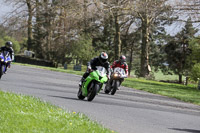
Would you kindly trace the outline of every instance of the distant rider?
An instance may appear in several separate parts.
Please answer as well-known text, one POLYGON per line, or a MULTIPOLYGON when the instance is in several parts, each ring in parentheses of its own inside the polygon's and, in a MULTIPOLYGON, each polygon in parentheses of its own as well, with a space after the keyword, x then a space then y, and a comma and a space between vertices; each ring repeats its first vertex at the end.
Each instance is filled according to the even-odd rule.
MULTIPOLYGON (((126 57, 123 55, 121 55, 119 59, 120 60, 115 60, 111 66, 111 71, 113 72, 116 67, 118 67, 123 68, 128 78, 128 64, 126 62, 126 57)), ((112 80, 112 76, 109 81, 108 80, 107 85, 105 86, 110 88, 110 86, 112 82, 113 78, 112 80)), ((121 80, 120 84, 124 81, 124 80, 125 79, 121 80)))
MULTIPOLYGON (((12 47, 13 45, 11 41, 8 41, 4 44, 6 45, 0 48, 0 52, 7 51, 8 51, 12 61, 14 56, 14 51, 12 47)), ((7 67, 11 68, 10 67, 10 63, 9 61, 6 65, 6 69, 7 71, 7 67)), ((5 55, 4 56, 5 58, 5 55)), ((5 71, 5 72, 6 72, 6 71, 5 71)))
POLYGON ((123 68, 126 73, 127 77, 128 75, 128 64, 126 62, 126 56, 122 55, 121 55, 119 59, 119 60, 114 61, 112 65, 111 64, 111 69, 114 71, 115 68, 118 67, 123 68))
POLYGON ((82 78, 79 84, 81 87, 83 82, 89 75, 91 71, 92 72, 94 70, 96 70, 96 66, 103 66, 107 71, 107 76, 109 79, 110 71, 110 66, 108 61, 106 60, 108 60, 108 56, 106 52, 102 52, 99 56, 94 58, 89 62, 88 61, 87 68, 87 69, 82 78))

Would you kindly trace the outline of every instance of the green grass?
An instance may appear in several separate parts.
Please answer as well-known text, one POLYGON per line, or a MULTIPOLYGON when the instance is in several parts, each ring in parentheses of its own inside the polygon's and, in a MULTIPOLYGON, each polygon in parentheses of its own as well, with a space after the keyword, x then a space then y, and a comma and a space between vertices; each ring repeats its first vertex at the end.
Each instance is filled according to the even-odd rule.
MULTIPOLYGON (((158 81, 162 80, 169 81, 178 81, 179 79, 178 75, 175 74, 171 75, 166 75, 161 72, 161 70, 160 71, 154 72, 153 73, 153 74, 155 78, 154 80, 158 81)), ((137 76, 133 73, 135 73, 133 69, 131 72, 131 76, 135 77, 137 76)), ((183 75, 183 80, 185 78, 183 75)))
POLYGON ((179 84, 170 83, 166 83, 155 81, 146 80, 142 79, 127 78, 122 84, 124 86, 134 88, 139 90, 143 90, 152 93, 157 94, 174 98, 181 100, 185 102, 187 102, 195 104, 200 105, 200 91, 196 89, 196 86, 194 85, 190 85, 186 86, 179 84))
MULTIPOLYGON (((154 72, 155 80, 159 81, 160 80, 165 80, 174 81, 174 80, 178 81, 179 79, 178 75, 165 75, 160 71, 156 72, 154 72)), ((183 78, 184 78, 184 77, 183 76, 183 78)))
POLYGON ((110 130, 103 127, 97 123, 90 120, 84 115, 79 113, 73 112, 67 112, 64 110, 58 107, 52 105, 48 103, 40 101, 40 100, 33 97, 14 94, 12 93, 8 93, 0 91, 0 132, 3 133, 110 133, 115 132, 110 130))

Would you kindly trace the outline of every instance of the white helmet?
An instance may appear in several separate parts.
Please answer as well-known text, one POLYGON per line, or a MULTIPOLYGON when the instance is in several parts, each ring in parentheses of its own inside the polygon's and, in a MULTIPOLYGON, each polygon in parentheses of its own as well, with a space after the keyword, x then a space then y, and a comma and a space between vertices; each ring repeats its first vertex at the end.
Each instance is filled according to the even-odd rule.
POLYGON ((105 63, 108 59, 108 56, 106 52, 102 52, 99 56, 99 59, 101 63, 105 63))

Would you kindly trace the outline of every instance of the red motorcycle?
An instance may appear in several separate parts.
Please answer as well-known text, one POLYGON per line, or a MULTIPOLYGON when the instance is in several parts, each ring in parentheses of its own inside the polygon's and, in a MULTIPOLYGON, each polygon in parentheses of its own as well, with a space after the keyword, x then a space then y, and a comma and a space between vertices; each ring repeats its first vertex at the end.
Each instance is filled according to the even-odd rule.
POLYGON ((121 84, 124 80, 124 78, 127 78, 127 76, 124 69, 119 67, 116 67, 112 73, 111 76, 110 80, 108 81, 105 87, 104 92, 107 94, 111 93, 109 94, 114 95, 119 88, 121 84))

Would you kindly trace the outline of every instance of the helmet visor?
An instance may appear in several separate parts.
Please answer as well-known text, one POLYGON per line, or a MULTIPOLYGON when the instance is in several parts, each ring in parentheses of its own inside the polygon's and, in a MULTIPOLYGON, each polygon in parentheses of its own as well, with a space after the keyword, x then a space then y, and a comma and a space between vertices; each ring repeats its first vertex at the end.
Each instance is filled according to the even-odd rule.
POLYGON ((125 63, 127 61, 124 59, 119 60, 122 62, 120 63, 125 63))

